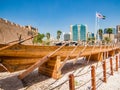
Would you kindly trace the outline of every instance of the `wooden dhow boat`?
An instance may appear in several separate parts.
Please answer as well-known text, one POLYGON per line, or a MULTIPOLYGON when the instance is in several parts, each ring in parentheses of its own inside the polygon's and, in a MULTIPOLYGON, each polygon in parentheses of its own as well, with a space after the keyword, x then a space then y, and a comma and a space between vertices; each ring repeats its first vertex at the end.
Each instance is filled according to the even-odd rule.
POLYGON ((114 45, 106 45, 96 46, 98 45, 91 46, 85 45, 87 46, 78 46, 80 45, 74 46, 66 46, 66 44, 65 44, 61 46, 43 46, 29 45, 25 45, 19 44, 22 42, 20 42, 16 41, 18 42, 13 42, 10 44, 0 44, 0 63, 1 65, 0 70, 1 68, 1 67, 5 69, 10 72, 13 72, 25 69, 25 71, 19 75, 19 78, 22 79, 35 69, 38 68, 40 69, 38 71, 43 74, 50 76, 57 79, 58 78, 61 76, 61 70, 62 68, 68 60, 73 59, 74 63, 79 57, 86 57, 88 60, 88 58, 91 60, 98 60, 98 61, 103 59, 103 55, 110 56, 114 55, 119 52, 119 47, 114 45))

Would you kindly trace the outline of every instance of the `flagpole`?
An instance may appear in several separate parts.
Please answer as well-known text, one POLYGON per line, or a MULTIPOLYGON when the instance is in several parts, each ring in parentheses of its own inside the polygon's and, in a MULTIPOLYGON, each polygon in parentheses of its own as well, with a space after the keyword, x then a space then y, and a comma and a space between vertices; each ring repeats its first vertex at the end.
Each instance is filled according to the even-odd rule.
MULTIPOLYGON (((99 25, 99 21, 100 21, 98 17, 97 28, 98 31, 100 26, 99 25)), ((98 42, 99 40, 99 31, 97 32, 98 36, 98 42)))
POLYGON ((95 35, 94 33, 95 41, 96 44, 97 36, 96 32, 97 26, 97 15, 96 17, 97 12, 96 11, 95 18, 95 33, 94 31, 95 35))
MULTIPOLYGON (((99 30, 100 26, 100 19, 105 19, 105 16, 100 13, 97 13, 96 11, 96 19, 97 17, 96 24, 96 30, 99 30)), ((100 40, 99 33, 98 31, 96 35, 98 36, 96 37, 98 41, 100 40)))

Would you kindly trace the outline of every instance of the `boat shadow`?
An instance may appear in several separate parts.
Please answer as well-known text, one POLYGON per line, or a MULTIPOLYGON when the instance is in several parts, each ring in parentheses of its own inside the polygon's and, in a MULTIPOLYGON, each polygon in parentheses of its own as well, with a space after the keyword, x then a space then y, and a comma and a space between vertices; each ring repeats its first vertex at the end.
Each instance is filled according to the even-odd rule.
MULTIPOLYGON (((0 82, 3 82, 1 83, 0 84, 0 88, 4 90, 17 90, 23 88, 28 88, 32 86, 37 83, 41 83, 48 80, 49 82, 50 80, 54 81, 54 79, 52 79, 52 78, 39 73, 38 74, 38 69, 35 69, 35 70, 23 79, 21 80, 17 78, 19 77, 17 77, 22 71, 14 75, 12 75, 6 78, 2 79, 0 79, 0 82)), ((92 61, 92 63, 90 60, 89 64, 85 65, 82 64, 87 61, 85 60, 79 60, 74 64, 73 65, 73 61, 68 61, 64 66, 61 71, 62 71, 63 76, 64 75, 68 73, 76 70, 91 64, 96 63, 96 61, 92 61)))
MULTIPOLYGON (((27 85, 28 87, 33 85, 33 84, 47 80, 51 81, 49 80, 54 80, 56 79, 52 79, 52 78, 39 73, 38 72, 37 68, 36 70, 23 79, 22 82, 25 88, 27 85)), ((98 62, 96 61, 90 61, 89 64, 85 65, 82 64, 84 63, 88 60, 81 59, 79 60, 74 64, 73 65, 73 61, 70 61, 65 64, 61 71, 62 71, 63 76, 64 75, 68 73, 76 70, 81 68, 92 64, 98 62)))
POLYGON ((12 73, 5 72, 3 73, 4 72, 0 73, 1 74, 0 77, 0 90, 17 90, 23 88, 23 84, 22 84, 21 80, 18 79, 15 73, 14 74, 12 73), (2 74, 3 74, 3 75, 2 76, 2 74))
POLYGON ((71 60, 66 63, 62 69, 62 74, 65 74, 72 71, 75 71, 82 68, 83 67, 89 66, 93 64, 99 62, 97 61, 89 61, 87 65, 87 60, 83 58, 78 60, 77 60, 75 64, 74 61, 71 60))

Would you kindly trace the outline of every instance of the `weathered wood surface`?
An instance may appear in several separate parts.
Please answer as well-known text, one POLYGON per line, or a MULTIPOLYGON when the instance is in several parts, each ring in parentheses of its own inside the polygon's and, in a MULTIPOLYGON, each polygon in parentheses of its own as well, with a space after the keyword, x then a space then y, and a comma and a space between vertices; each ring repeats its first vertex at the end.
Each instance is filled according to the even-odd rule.
POLYGON ((29 67, 38 61, 38 59, 41 59, 39 58, 18 58, 8 57, 10 58, 6 57, 3 57, 1 58, 2 62, 1 60, 2 64, 3 65, 7 68, 9 72, 13 72, 25 69, 29 67))
MULTIPOLYGON (((10 56, 17 57, 35 57, 39 58, 38 57, 40 58, 44 56, 49 54, 50 53, 51 53, 57 49, 58 48, 60 47, 56 46, 35 46, 25 45, 21 45, 17 44, 19 45, 15 45, 11 47, 1 51, 0 54, 0 56, 8 56, 12 57, 10 56)), ((60 55, 58 56, 65 57, 69 54, 67 53, 70 53, 74 48, 74 46, 65 46, 65 47, 55 54, 53 55, 55 56, 60 55)), ((113 47, 108 47, 110 48, 103 46, 103 47, 101 51, 100 50, 99 48, 101 47, 97 46, 96 46, 93 52, 92 53, 92 54, 96 54, 100 52, 111 51, 114 49, 117 49, 117 47, 111 48, 113 47)), ((87 56, 91 53, 92 47, 93 46, 88 46, 85 51, 80 55, 83 56, 87 56)), ((75 56, 85 47, 83 46, 79 46, 75 52, 71 55, 71 58, 77 57, 75 56)))
POLYGON ((38 62, 37 62, 33 65, 28 68, 27 69, 27 70, 23 72, 23 73, 19 75, 19 78, 22 79, 30 73, 35 69, 38 67, 39 67, 43 64, 48 61, 49 58, 57 52, 58 52, 64 47, 65 47, 66 44, 65 44, 61 46, 52 52, 40 59, 39 60, 38 62))
MULTIPOLYGON (((75 46, 65 46, 62 48, 57 52, 50 56, 49 59, 47 57, 45 57, 52 53, 59 48, 61 47, 57 46, 40 46, 24 45, 16 44, 1 50, 0 53, 0 63, 5 66, 8 70, 8 71, 12 72, 20 70, 27 69, 33 65, 33 66, 37 67, 40 65, 35 65, 34 64, 38 62, 40 63, 42 62, 42 64, 39 64, 41 65, 45 63, 44 62, 40 61, 44 56, 46 61, 48 60, 47 66, 45 67, 43 67, 43 66, 39 68, 39 72, 45 73, 50 75, 54 77, 56 77, 60 76, 60 74, 56 74, 52 72, 54 71, 55 72, 59 71, 59 68, 64 66, 60 66, 63 64, 59 64, 60 67, 56 70, 55 71, 49 68, 46 68, 46 67, 51 66, 51 67, 55 67, 55 61, 57 60, 51 61, 53 57, 60 56, 61 60, 60 60, 61 62, 65 60, 65 59, 69 57, 69 59, 74 59, 78 56, 79 52, 83 50, 84 46, 78 46, 77 49, 75 49, 74 53, 70 54, 73 50, 74 50, 75 46), (44 70, 40 69, 43 68, 44 68, 44 70), (50 71, 47 73, 45 72, 50 71), (47 71, 45 70, 48 69, 47 71)), ((102 46, 101 50, 100 47, 101 46, 96 46, 93 51, 92 50, 93 46, 87 46, 85 50, 80 54, 80 57, 84 57, 88 58, 91 53, 92 52, 90 59, 95 60, 101 60, 103 57, 103 52, 108 52, 109 55, 115 55, 113 54, 119 52, 119 47, 107 46, 102 46)), ((0 48, 6 47, 6 45, 4 45, 0 44, 0 48)), ((30 73, 32 70, 31 68, 30 73)))

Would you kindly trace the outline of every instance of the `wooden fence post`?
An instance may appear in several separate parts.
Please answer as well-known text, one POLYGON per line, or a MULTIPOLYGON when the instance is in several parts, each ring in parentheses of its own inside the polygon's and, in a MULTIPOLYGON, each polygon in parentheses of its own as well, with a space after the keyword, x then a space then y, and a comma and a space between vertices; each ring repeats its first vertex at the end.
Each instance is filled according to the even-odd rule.
POLYGON ((119 69, 120 67, 120 53, 119 55, 119 69))
POLYGON ((112 58, 110 58, 110 65, 111 75, 113 75, 113 69, 112 62, 112 58))
POLYGON ((118 71, 118 56, 116 56, 116 71, 118 71))
POLYGON ((103 64, 103 82, 107 83, 105 82, 107 82, 106 75, 106 61, 104 59, 102 66, 103 64))
POLYGON ((91 66, 91 79, 92 89, 90 90, 96 90, 96 85, 95 72, 95 66, 91 66))
POLYGON ((107 59, 109 57, 109 53, 107 51, 107 59))
POLYGON ((72 75, 71 73, 69 76, 69 90, 75 90, 74 77, 73 73, 72 75))

